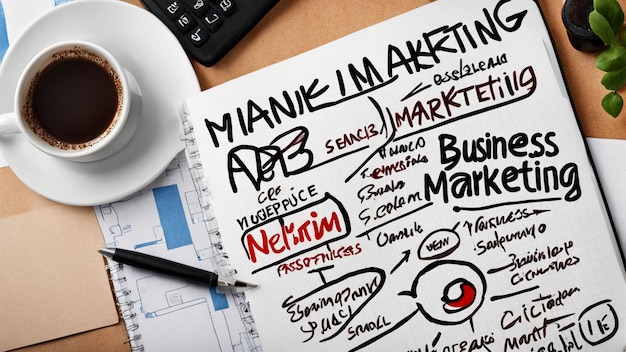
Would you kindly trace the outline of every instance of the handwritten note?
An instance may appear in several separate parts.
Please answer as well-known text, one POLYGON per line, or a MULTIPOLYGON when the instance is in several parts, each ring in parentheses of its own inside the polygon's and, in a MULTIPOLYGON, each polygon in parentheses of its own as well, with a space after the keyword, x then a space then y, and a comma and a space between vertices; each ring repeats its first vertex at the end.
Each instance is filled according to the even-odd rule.
POLYGON ((238 277, 261 285, 247 293, 264 348, 270 351, 529 351, 622 350, 626 344, 623 320, 626 315, 626 287, 622 261, 544 23, 536 3, 529 0, 442 0, 359 32, 315 50, 191 97, 186 102, 212 201, 226 249, 238 271, 238 277))

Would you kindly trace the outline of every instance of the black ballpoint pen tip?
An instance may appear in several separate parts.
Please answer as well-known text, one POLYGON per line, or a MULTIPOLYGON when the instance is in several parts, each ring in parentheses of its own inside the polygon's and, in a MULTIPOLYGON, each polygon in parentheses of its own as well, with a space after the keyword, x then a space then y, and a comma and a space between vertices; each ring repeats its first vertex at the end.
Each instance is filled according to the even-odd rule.
POLYGON ((245 282, 241 281, 236 281, 235 284, 236 287, 240 287, 253 288, 258 286, 255 284, 245 282))
POLYGON ((251 288, 258 287, 256 286, 258 285, 247 282, 239 280, 234 279, 232 278, 220 277, 218 283, 219 281, 218 286, 222 286, 240 288, 251 288))

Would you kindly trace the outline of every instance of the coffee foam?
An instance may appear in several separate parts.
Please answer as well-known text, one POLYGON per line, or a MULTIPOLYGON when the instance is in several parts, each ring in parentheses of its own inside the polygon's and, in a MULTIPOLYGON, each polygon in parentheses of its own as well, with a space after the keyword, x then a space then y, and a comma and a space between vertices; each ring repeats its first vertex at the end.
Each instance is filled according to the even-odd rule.
POLYGON ((31 81, 22 109, 22 115, 28 127, 42 140, 52 146, 64 150, 80 150, 94 146, 109 135, 119 121, 122 107, 124 104, 123 84, 119 76, 109 61, 90 51, 80 46, 62 50, 53 54, 47 62, 35 75, 31 81), (95 63, 105 69, 114 82, 118 100, 117 109, 114 117, 107 129, 97 137, 87 142, 75 144, 62 141, 53 136, 45 129, 40 125, 39 121, 35 116, 34 105, 33 101, 34 89, 43 71, 52 64, 59 61, 59 60, 79 58, 88 60, 95 63))

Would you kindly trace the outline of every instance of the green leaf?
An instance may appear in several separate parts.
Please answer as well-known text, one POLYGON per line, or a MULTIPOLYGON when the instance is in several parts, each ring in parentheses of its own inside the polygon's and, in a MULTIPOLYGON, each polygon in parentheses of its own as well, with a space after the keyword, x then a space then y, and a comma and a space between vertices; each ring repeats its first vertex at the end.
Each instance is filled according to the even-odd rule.
POLYGON ((626 67, 626 48, 619 46, 611 46, 603 51, 599 54, 596 60, 596 67, 601 70, 605 72, 615 71, 622 69, 626 67))
POLYGON ((616 40, 616 36, 613 30, 611 25, 605 17, 597 11, 595 10, 589 14, 589 23, 592 30, 606 45, 612 45, 616 40))
POLYGON ((620 31, 624 22, 624 14, 618 1, 616 0, 594 0, 594 9, 599 12, 602 16, 606 18, 609 23, 610 24, 614 34, 617 35, 620 31))
POLYGON ((604 110, 608 113, 613 117, 617 117, 620 113, 623 107, 623 99, 618 93, 614 92, 610 92, 603 98, 601 103, 604 110))
POLYGON ((626 84, 626 69, 622 69, 615 71, 607 72, 601 80, 602 85, 608 90, 614 91, 619 89, 626 84))

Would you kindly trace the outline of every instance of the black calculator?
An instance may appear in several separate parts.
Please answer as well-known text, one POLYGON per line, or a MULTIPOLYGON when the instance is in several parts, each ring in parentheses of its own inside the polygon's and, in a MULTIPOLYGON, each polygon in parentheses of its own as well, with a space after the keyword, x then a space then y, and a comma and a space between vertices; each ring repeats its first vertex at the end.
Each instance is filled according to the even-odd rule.
POLYGON ((220 59, 255 26, 279 0, 141 0, 147 9, 159 18, 174 34, 189 56, 206 66, 212 66, 220 59))

